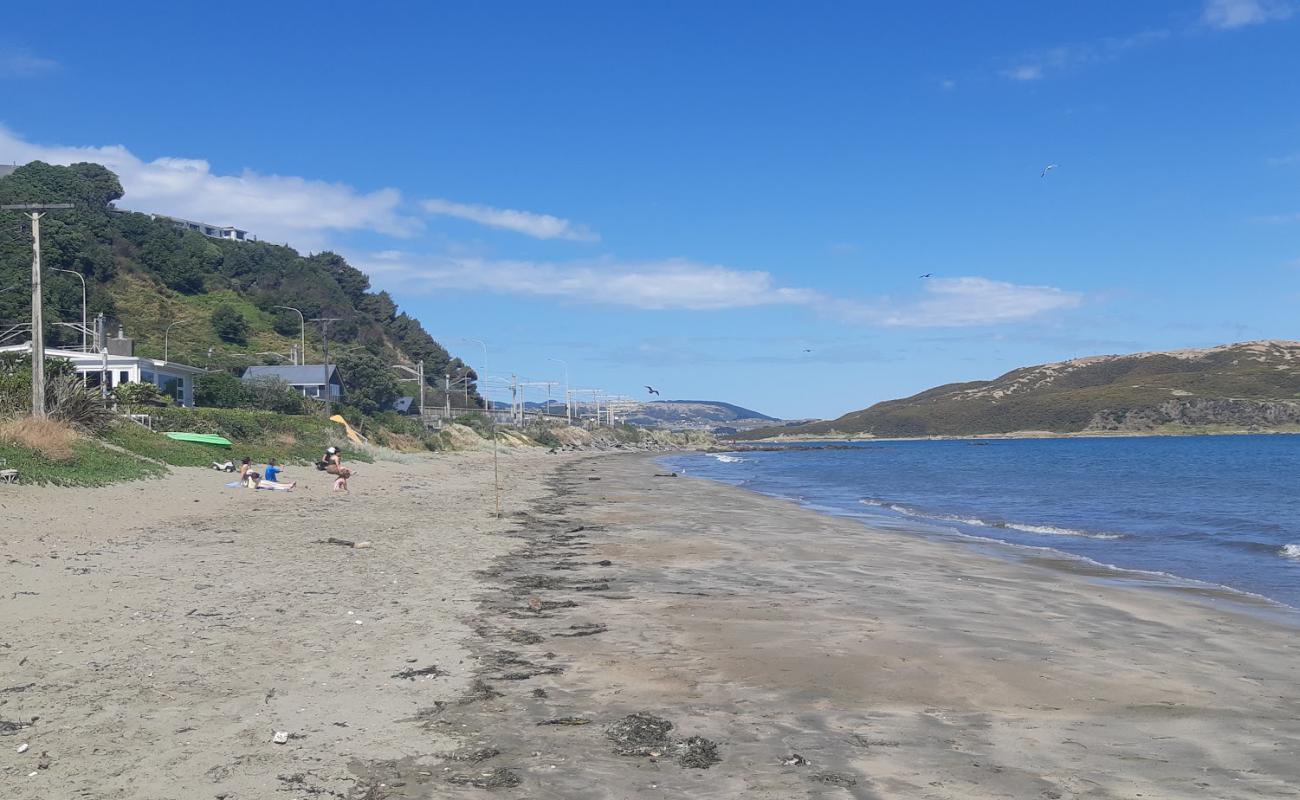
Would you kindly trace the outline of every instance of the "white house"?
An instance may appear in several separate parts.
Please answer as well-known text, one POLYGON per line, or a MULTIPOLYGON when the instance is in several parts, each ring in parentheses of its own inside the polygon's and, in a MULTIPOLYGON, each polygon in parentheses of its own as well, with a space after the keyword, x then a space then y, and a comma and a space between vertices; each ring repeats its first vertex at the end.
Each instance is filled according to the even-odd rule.
POLYGON ((234 241, 256 241, 256 237, 247 231, 230 226, 221 226, 179 218, 155 214, 150 216, 154 219, 169 222, 179 229, 195 231, 211 238, 227 239, 234 241))
MULTIPOLYGON (((116 355, 105 353, 87 353, 79 351, 45 348, 46 359, 62 359, 69 360, 88 386, 95 387, 106 385, 108 390, 125 383, 153 383, 165 395, 186 407, 193 405, 194 379, 206 370, 182 364, 130 355, 116 355)), ((14 352, 30 355, 32 347, 29 343, 0 347, 0 354, 14 352)))

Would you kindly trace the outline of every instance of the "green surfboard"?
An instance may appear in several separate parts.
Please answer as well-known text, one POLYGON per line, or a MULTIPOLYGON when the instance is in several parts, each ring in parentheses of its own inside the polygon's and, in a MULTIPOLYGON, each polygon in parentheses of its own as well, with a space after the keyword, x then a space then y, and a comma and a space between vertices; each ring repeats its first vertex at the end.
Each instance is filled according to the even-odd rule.
POLYGON ((167 432, 163 435, 176 440, 223 447, 228 448, 232 447, 231 441, 219 435, 182 432, 167 432))

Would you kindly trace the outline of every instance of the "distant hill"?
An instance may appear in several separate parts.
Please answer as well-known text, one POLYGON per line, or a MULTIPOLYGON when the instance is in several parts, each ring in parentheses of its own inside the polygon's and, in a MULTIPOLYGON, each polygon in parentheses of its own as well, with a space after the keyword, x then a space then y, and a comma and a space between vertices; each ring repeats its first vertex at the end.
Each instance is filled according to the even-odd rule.
POLYGON ((637 411, 627 415, 627 421, 631 424, 649 427, 661 427, 675 429, 706 429, 727 433, 771 425, 782 421, 750 409, 719 401, 685 400, 666 400, 643 403, 637 411))
POLYGON ((1014 370, 993 380, 943 385, 903 399, 886 401, 832 420, 782 428, 751 430, 746 438, 789 435, 895 437, 958 436, 1028 432, 1074 433, 1103 432, 1188 432, 1226 430, 1278 430, 1300 428, 1300 341, 1255 341, 1202 349, 1086 357, 1014 370))

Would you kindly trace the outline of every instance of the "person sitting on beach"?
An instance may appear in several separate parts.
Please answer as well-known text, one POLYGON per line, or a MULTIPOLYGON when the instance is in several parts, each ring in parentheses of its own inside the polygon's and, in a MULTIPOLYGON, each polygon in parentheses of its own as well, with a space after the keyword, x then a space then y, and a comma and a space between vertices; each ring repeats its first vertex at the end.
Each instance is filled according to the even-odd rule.
POLYGON ((337 447, 330 446, 326 448, 323 460, 326 472, 337 477, 333 486, 333 491, 348 491, 347 481, 352 475, 351 471, 342 465, 341 454, 337 447))
POLYGON ((296 486, 296 482, 282 483, 278 481, 278 476, 282 470, 275 459, 269 459, 264 469, 264 478, 255 488, 279 491, 290 491, 296 486))
POLYGON ((256 488, 262 479, 262 475, 252 469, 250 457, 243 457, 240 467, 240 481, 242 486, 246 488, 256 488))

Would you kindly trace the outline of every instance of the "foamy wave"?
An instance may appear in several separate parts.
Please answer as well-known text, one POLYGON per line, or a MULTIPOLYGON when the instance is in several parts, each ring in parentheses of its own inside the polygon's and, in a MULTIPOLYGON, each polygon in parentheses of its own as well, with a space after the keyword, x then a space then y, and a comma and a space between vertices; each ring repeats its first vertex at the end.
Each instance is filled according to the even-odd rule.
POLYGON ((726 454, 712 454, 714 458, 723 463, 739 463, 744 461, 746 459, 726 454))
MULTIPOLYGON (((1125 538, 1124 534, 1093 532, 1055 526, 1026 524, 1001 521, 991 521, 973 517, 967 517, 956 515, 928 513, 906 506, 868 497, 860 501, 864 505, 880 507, 908 516, 978 527, 1008 529, 1041 535, 1078 537, 1105 540, 1113 540, 1125 538)), ((1297 558, 1300 558, 1300 546, 1297 546, 1297 558)))
POLYGON ((1300 544, 1286 544, 1280 548, 1279 553, 1283 557, 1300 560, 1300 544))

